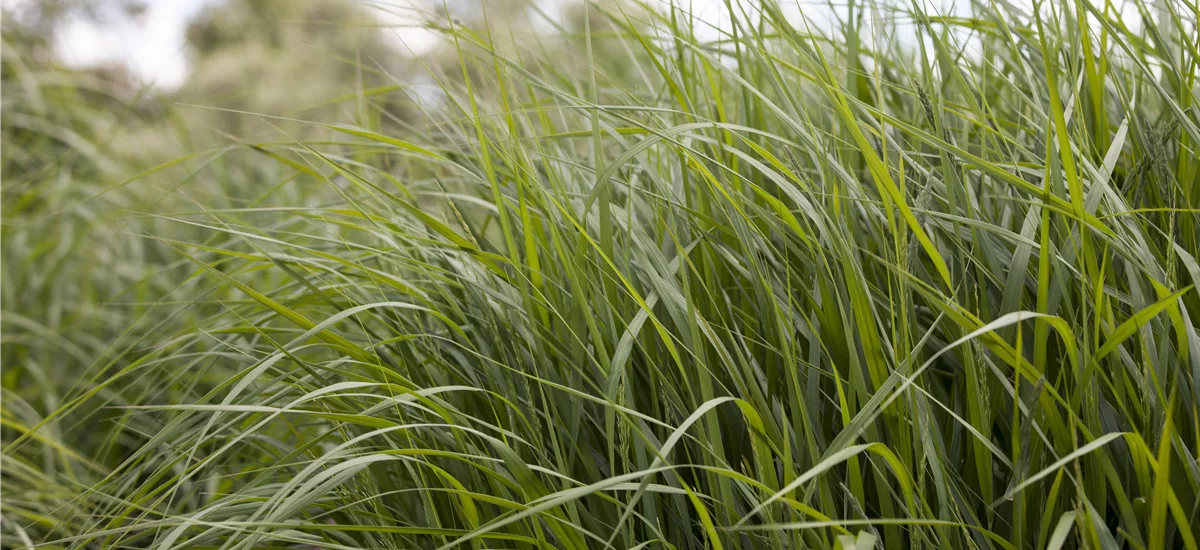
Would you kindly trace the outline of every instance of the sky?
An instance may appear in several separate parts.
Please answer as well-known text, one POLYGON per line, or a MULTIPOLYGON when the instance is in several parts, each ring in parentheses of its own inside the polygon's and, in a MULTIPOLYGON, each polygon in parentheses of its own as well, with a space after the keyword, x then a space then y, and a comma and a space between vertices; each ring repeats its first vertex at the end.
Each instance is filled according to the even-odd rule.
POLYGON ((100 23, 80 17, 72 18, 60 29, 54 47, 61 61, 70 66, 83 67, 119 62, 127 65, 133 73, 148 84, 165 87, 177 86, 186 78, 188 70, 185 43, 185 35, 188 22, 213 0, 148 0, 145 11, 138 18, 115 17, 100 23))

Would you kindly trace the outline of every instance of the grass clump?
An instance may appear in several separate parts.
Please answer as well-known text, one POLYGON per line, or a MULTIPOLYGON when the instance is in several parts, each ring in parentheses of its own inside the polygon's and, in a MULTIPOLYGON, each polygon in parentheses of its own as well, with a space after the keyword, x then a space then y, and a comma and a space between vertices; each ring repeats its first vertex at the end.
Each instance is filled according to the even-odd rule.
POLYGON ((1197 202, 1200 188, 1196 5, 1180 0, 1122 6, 1082 2, 980 3, 944 14, 917 4, 850 3, 834 25, 767 0, 726 4, 731 27, 707 33, 681 5, 590 3, 547 35, 500 42, 500 15, 485 11, 473 26, 443 17, 429 23, 453 48, 426 72, 430 87, 358 90, 351 121, 306 124, 329 139, 239 138, 221 153, 277 177, 247 201, 219 204, 189 195, 178 209, 136 218, 186 228, 193 239, 158 239, 192 270, 159 274, 173 283, 116 348, 98 354, 55 400, 20 376, 5 382, 5 484, 5 543, 83 548, 805 548, 1195 548, 1200 512, 1200 332, 1197 202), (412 97, 409 121, 391 118, 371 98, 389 93, 412 97))

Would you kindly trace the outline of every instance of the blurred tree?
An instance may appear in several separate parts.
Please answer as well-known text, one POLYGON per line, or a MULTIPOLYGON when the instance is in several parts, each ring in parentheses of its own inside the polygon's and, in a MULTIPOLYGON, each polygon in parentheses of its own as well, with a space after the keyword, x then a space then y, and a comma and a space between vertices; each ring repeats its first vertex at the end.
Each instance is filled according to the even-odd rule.
MULTIPOLYGON (((232 0, 206 9, 187 29, 187 41, 193 55, 193 73, 173 96, 181 102, 272 115, 301 115, 307 119, 333 119, 366 125, 363 108, 354 101, 354 93, 393 83, 387 74, 404 56, 386 43, 378 21, 371 13, 352 2, 341 0, 232 0), (340 97, 349 101, 331 102, 340 97)), ((209 113, 201 123, 238 134, 251 123, 245 115, 209 113)))

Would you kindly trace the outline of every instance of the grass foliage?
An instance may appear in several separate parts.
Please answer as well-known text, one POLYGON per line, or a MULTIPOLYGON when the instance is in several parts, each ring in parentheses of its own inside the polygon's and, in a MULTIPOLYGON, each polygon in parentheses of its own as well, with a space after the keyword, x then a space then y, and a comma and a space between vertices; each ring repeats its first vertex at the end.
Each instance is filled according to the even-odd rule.
POLYGON ((502 14, 486 12, 475 27, 443 17, 430 24, 452 48, 450 62, 428 65, 421 88, 365 59, 342 60, 395 83, 333 98, 347 116, 330 122, 240 114, 268 130, 142 166, 108 154, 107 109, 5 59, 3 297, 3 545, 75 548, 1127 548, 1196 548, 1200 518, 1200 264, 1200 182, 1197 5, 1194 0, 1112 3, 1042 1, 1023 7, 995 0, 941 14, 918 3, 849 3, 840 22, 800 17, 793 6, 768 1, 726 4, 733 26, 705 34, 685 6, 596 3, 552 33, 493 43, 502 14), (379 101, 412 96, 407 119, 392 117, 379 101))

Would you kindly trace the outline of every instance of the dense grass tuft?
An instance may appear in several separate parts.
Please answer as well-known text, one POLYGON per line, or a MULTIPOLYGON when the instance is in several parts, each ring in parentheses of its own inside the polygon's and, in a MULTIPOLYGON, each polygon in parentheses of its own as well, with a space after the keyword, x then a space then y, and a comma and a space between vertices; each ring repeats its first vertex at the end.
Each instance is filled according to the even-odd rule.
MULTIPOLYGON (((420 92, 407 79, 338 99, 352 115, 335 123, 238 115, 275 129, 146 169, 143 179, 168 180, 162 201, 121 204, 140 184, 51 129, 94 124, 97 114, 42 110, 5 82, 3 544, 76 548, 1103 548, 1196 548, 1200 515, 1200 209, 1197 3, 1187 0, 1114 4, 1039 2, 1033 8, 992 1, 942 14, 916 4, 849 3, 837 24, 766 0, 728 4, 731 28, 702 33, 685 7, 599 2, 549 34, 511 39, 491 12, 474 28, 443 17, 430 24, 453 47, 450 62, 430 63, 420 92), (54 158, 89 182, 64 199, 38 187, 56 181, 54 158), (114 238, 145 251, 97 265, 95 244, 114 238), (128 224, 121 233, 84 215, 99 204, 128 224), (402 121, 381 106, 387 97, 413 97, 402 121), (118 317, 84 311, 101 303, 133 303, 118 317), (65 323, 65 307, 92 324, 65 323)), ((363 59, 345 61, 377 76, 385 72, 363 59)))

